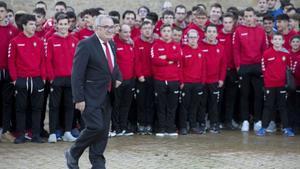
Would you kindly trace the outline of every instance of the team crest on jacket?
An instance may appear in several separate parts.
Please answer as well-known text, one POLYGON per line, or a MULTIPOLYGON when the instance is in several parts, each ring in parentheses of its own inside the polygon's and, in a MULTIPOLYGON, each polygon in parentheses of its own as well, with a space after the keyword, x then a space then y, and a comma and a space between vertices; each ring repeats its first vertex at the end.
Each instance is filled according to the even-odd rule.
POLYGON ((35 43, 34 41, 33 46, 36 47, 37 45, 36 41, 35 43))
POLYGON ((283 56, 282 59, 284 61, 286 61, 286 56, 283 56))
POLYGON ((216 53, 220 53, 220 49, 215 50, 218 52, 216 53))
POLYGON ((201 53, 198 53, 198 57, 201 58, 202 57, 201 53))
POLYGON ((176 46, 174 44, 173 46, 173 50, 176 50, 176 46))
POLYGON ((75 44, 73 42, 72 45, 73 49, 75 46, 75 44))
POLYGON ((9 35, 12 35, 12 31, 9 31, 9 35))

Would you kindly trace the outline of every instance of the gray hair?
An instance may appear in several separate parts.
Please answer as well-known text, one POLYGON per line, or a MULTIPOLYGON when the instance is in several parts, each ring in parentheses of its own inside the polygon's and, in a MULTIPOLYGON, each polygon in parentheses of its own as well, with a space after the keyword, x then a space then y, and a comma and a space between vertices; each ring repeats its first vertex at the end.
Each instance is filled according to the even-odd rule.
POLYGON ((102 25, 103 20, 107 19, 111 19, 112 20, 111 16, 103 14, 101 14, 97 16, 95 20, 94 28, 95 28, 102 25))

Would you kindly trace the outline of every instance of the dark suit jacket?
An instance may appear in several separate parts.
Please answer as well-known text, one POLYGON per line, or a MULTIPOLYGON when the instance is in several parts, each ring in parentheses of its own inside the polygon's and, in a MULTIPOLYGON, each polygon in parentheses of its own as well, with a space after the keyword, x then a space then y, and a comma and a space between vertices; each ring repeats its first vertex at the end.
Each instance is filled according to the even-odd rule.
POLYGON ((114 68, 112 73, 110 72, 108 63, 106 58, 105 53, 96 34, 84 40, 80 41, 77 47, 73 63, 73 68, 72 73, 71 80, 73 99, 74 103, 85 101, 86 106, 96 107, 97 108, 101 107, 106 97, 109 85, 111 82, 114 87, 116 79, 117 80, 121 81, 122 79, 120 71, 116 61, 116 49, 115 45, 111 40, 109 43, 114 54, 114 68))

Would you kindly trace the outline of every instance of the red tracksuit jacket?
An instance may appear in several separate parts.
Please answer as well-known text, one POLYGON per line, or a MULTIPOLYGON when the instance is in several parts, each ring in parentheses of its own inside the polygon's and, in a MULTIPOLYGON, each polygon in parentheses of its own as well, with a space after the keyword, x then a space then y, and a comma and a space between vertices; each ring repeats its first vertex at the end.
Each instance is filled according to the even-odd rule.
POLYGON ((9 68, 8 67, 7 61, 8 55, 8 49, 10 40, 14 38, 19 32, 17 28, 10 24, 6 25, 8 26, 0 26, 0 33, 1 37, 0 44, 0 70, 9 68))
POLYGON ((206 78, 206 58, 202 55, 202 51, 200 47, 194 49, 188 45, 184 45, 182 48, 182 62, 181 66, 182 72, 182 83, 203 83, 204 85, 206 78))
POLYGON ((290 54, 292 62, 291 66, 293 74, 294 74, 295 80, 297 86, 300 86, 300 50, 297 52, 292 52, 290 49, 290 54))
POLYGON ((203 31, 199 26, 192 22, 192 23, 189 24, 183 33, 182 40, 181 44, 182 43, 183 44, 187 44, 188 42, 187 38, 187 34, 189 30, 194 29, 198 32, 199 37, 198 44, 200 44, 203 39, 205 35, 204 29, 203 31))
POLYGON ((236 67, 240 67, 242 65, 260 64, 263 53, 267 48, 268 47, 268 43, 267 36, 263 28, 259 27, 260 26, 253 27, 249 27, 241 25, 241 26, 237 27, 235 33, 234 31, 233 40, 233 48, 235 63, 236 67))
POLYGON ((13 39, 11 41, 9 45, 8 60, 8 65, 9 71, 12 81, 14 81, 18 78, 33 77, 37 77, 41 76, 42 80, 46 80, 45 57, 44 43, 41 39, 35 36, 29 38, 23 33, 21 33, 13 39))
POLYGON ((152 77, 151 57, 151 49, 153 45, 154 41, 151 43, 152 42, 147 42, 141 39, 141 37, 137 38, 136 38, 134 42, 135 63, 135 73, 138 78, 142 76, 147 77, 152 77))
POLYGON ((52 29, 48 30, 44 36, 44 40, 48 40, 56 31, 54 28, 50 28, 52 29))
POLYGON ((87 38, 94 34, 94 31, 87 28, 85 28, 79 31, 74 33, 74 35, 79 41, 87 38))
POLYGON ((205 57, 206 63, 206 83, 209 84, 216 83, 220 80, 224 81, 225 80, 226 72, 226 59, 224 56, 224 50, 223 45, 219 44, 221 43, 213 44, 208 44, 207 42, 203 41, 202 41, 200 45, 199 44, 203 57, 205 57))
POLYGON ((233 33, 225 33, 221 30, 218 35, 218 39, 220 44, 222 44, 224 48, 224 55, 226 59, 227 63, 227 68, 230 69, 235 69, 235 66, 233 54, 233 46, 232 41, 233 33))
POLYGON ((297 35, 297 32, 293 30, 292 30, 287 34, 282 36, 284 36, 285 43, 284 41, 283 47, 288 50, 292 49, 291 48, 290 43, 291 38, 296 35, 297 35))
POLYGON ((140 30, 141 32, 140 28, 136 27, 133 27, 131 31, 131 39, 135 39, 139 37, 140 37, 141 33, 140 30))
POLYGON ((55 34, 50 38, 48 40, 46 50, 47 75, 47 76, 49 80, 53 80, 57 77, 66 77, 71 76, 73 60, 76 47, 78 40, 70 34, 66 37, 62 37, 56 34, 55 34))
POLYGON ((286 69, 290 64, 290 55, 288 51, 284 48, 283 47, 281 51, 277 51, 273 48, 268 48, 264 53, 261 61, 262 69, 264 77, 264 86, 267 88, 280 87, 284 87, 286 83, 286 69))
POLYGON ((158 39, 159 40, 156 40, 151 50, 152 64, 153 76, 155 80, 166 81, 180 81, 181 77, 180 66, 181 54, 181 50, 180 45, 174 42, 170 42, 168 43, 162 40, 158 39), (165 55, 168 57, 166 59, 162 59, 158 57, 165 55))
POLYGON ((117 63, 119 67, 122 74, 123 80, 127 80, 131 79, 135 77, 134 72, 134 67, 135 57, 133 47, 133 45, 126 42, 120 39, 119 35, 117 35, 114 37, 114 41, 116 45, 116 55, 117 63))

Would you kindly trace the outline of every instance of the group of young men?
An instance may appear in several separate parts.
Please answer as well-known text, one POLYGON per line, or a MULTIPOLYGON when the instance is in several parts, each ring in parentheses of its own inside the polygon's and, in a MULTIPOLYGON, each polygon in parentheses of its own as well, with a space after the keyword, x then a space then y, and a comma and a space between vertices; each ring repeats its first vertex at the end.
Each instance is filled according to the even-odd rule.
POLYGON ((37 2, 32 13, 16 12, 8 9, 5 2, 0 1, 0 32, 2 39, 0 43, 0 76, 2 140, 12 141, 17 144, 26 142, 29 138, 32 142, 43 143, 42 137, 48 137, 48 142, 53 143, 62 140, 71 142, 75 141, 84 125, 79 112, 75 110, 72 96, 71 81, 73 57, 78 43, 94 34, 95 18, 99 15, 110 15, 114 22, 114 26, 102 26, 108 31, 113 31, 115 35, 113 39, 116 46, 116 58, 123 80, 119 88, 109 87, 114 97, 110 136, 129 136, 135 133, 144 134, 154 134, 159 137, 192 134, 204 134, 208 130, 212 133, 220 133, 220 129, 240 129, 244 132, 248 132, 253 121, 253 128, 257 135, 262 136, 276 131, 278 124, 282 124, 281 128, 285 136, 293 136, 300 123, 300 110, 299 106, 300 94, 300 36, 299 32, 300 12, 287 0, 280 0, 280 8, 276 9, 277 0, 257 0, 257 10, 251 7, 241 10, 231 6, 225 11, 220 4, 216 3, 207 8, 202 4, 195 5, 190 11, 183 5, 178 5, 173 9, 170 3, 165 3, 161 17, 146 6, 139 7, 136 14, 133 10, 126 10, 122 15, 117 11, 108 12, 101 8, 93 8, 87 9, 76 15, 73 8, 60 1, 55 4, 55 15, 49 19, 46 19, 47 4, 42 1, 37 2), (44 128, 44 122, 48 96, 49 98, 49 135, 44 128), (295 79, 296 90, 287 90, 287 83, 291 76, 295 79), (8 12, 12 13, 15 17, 9 17, 8 12), (238 122, 242 122, 240 128, 238 122))

